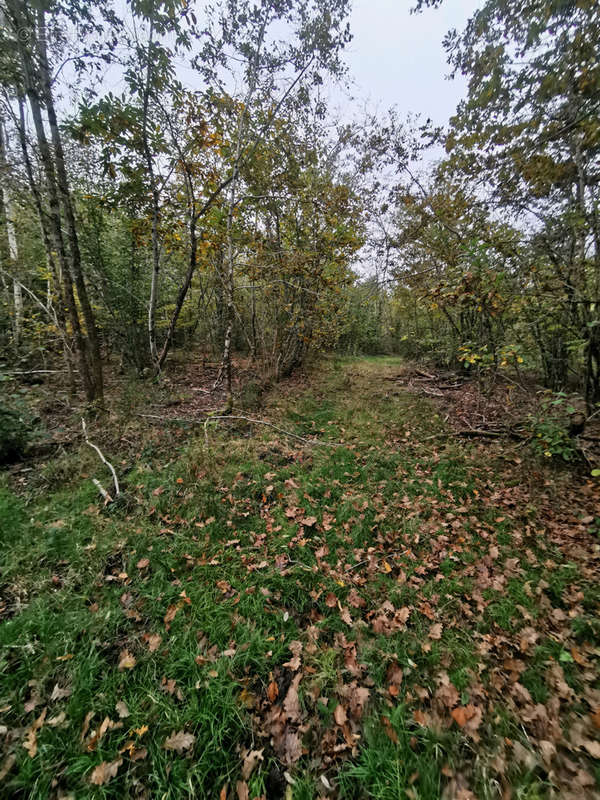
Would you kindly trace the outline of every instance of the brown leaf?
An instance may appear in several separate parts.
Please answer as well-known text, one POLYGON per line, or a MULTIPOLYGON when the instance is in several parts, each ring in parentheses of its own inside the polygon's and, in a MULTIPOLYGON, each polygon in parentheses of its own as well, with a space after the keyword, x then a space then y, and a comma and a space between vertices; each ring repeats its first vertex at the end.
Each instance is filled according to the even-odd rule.
POLYGON ((355 608, 365 608, 366 602, 362 597, 356 590, 355 588, 352 588, 349 593, 347 597, 347 602, 355 608))
POLYGON ((340 606, 340 617, 342 621, 351 627, 353 626, 353 621, 351 616, 347 607, 340 606))
POLYGON ((298 673, 294 678, 288 690, 287 694, 283 703, 283 707, 287 716, 292 722, 296 722, 300 721, 300 707, 298 693, 298 688, 302 675, 298 673))
POLYGON ((172 733, 164 742, 164 749, 169 750, 174 750, 181 753, 182 752, 193 747, 196 738, 193 734, 182 731, 172 733))
POLYGON ((428 722, 428 715, 421 710, 417 709, 413 713, 413 718, 418 724, 423 726, 427 726, 428 722))
POLYGON ((0 767, 0 782, 2 782, 9 773, 14 765, 16 761, 16 754, 12 753, 6 756, 0 767))
POLYGON ((177 613, 180 608, 180 604, 170 604, 165 614, 164 619, 165 626, 167 631, 170 629, 170 624, 174 619, 177 613))
POLYGON ((325 602, 328 607, 332 608, 336 607, 337 603, 337 599, 335 595, 331 592, 329 592, 325 598, 325 602))
POLYGON ((592 757, 596 759, 600 759, 600 742, 595 740, 591 740, 587 739, 582 741, 582 745, 585 749, 592 757))
POLYGON ((23 745, 32 759, 34 758, 37 752, 37 731, 43 726, 47 713, 47 708, 45 707, 37 719, 32 724, 27 731, 26 737, 23 745))
POLYGON ((293 641, 289 643, 289 647, 293 654, 293 658, 289 661, 283 664, 284 667, 287 667, 295 671, 298 670, 301 664, 301 660, 300 656, 303 648, 303 644, 298 641, 293 641))
POLYGON ((433 640, 437 640, 441 639, 443 627, 441 623, 435 623, 430 629, 428 634, 429 638, 433 640))
POLYGON ((267 687, 267 695, 271 704, 275 701, 279 693, 279 690, 277 682, 273 680, 267 687))
POLYGON ((342 726, 347 722, 347 716, 346 712, 344 708, 341 704, 338 704, 335 709, 334 714, 334 719, 337 725, 342 726))
POLYGON ((73 691, 69 688, 61 688, 58 684, 55 684, 50 699, 51 701, 55 701, 63 699, 69 697, 73 691))
POLYGON ((387 683, 395 685, 399 687, 402 683, 403 679, 403 671, 397 662, 392 662, 388 667, 386 674, 387 683))
POLYGON ((97 785, 103 785, 116 776, 119 768, 123 762, 123 759, 118 759, 112 762, 103 762, 96 767, 93 771, 90 778, 90 783, 97 785))
POLYGON ((127 669, 132 669, 136 664, 136 660, 130 652, 126 648, 120 652, 120 658, 118 668, 121 671, 127 669))
POLYGON ((236 791, 238 800, 249 800, 249 787, 245 781, 238 781, 236 784, 236 791))
POLYGON ((306 517, 305 517, 300 520, 300 524, 301 524, 307 527, 311 527, 315 525, 317 522, 317 518, 313 516, 308 516, 306 517))
POLYGON ((82 743, 86 736, 89 729, 90 722, 93 716, 94 711, 89 711, 86 715, 83 723, 82 730, 80 736, 80 743, 82 743))
POLYGON ((127 704, 123 701, 117 701, 115 708, 120 718, 127 718, 130 714, 127 704))
POLYGON ((247 781, 249 779, 257 764, 265 758, 263 756, 264 748, 263 749, 250 751, 245 755, 241 770, 243 779, 247 781))
POLYGON ((290 765, 299 759, 302 755, 302 746, 300 737, 298 733, 288 730, 287 729, 284 739, 284 753, 287 764, 290 765))
POLYGON ((475 732, 481 722, 482 716, 481 709, 471 704, 464 706, 459 706, 451 711, 451 715, 457 724, 474 738, 477 738, 475 732))
POLYGON ((122 727, 123 723, 119 722, 114 722, 107 716, 106 716, 97 730, 93 732, 87 744, 87 750, 91 751, 95 749, 98 743, 103 737, 107 730, 117 729, 122 727))
POLYGON ((150 562, 148 558, 146 557, 139 560, 136 565, 138 569, 143 569, 148 567, 150 562))
POLYGON ((161 634, 153 634, 143 633, 142 638, 146 643, 150 652, 155 652, 161 644, 162 638, 161 634))

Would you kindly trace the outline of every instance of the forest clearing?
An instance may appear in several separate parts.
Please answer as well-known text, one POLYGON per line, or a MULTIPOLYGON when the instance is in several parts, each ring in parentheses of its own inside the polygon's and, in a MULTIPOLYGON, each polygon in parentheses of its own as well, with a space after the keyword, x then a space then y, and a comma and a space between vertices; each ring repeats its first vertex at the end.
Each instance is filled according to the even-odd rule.
POLYGON ((0 0, 0 800, 168 799, 269 800, 600 800, 600 4, 593 0, 9 0, 0 0))

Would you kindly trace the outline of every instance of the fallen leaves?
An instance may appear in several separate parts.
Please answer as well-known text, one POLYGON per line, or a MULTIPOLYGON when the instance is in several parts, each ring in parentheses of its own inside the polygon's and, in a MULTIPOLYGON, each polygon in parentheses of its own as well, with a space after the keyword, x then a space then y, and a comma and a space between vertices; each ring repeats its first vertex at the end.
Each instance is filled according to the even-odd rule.
POLYGON ((120 767, 124 760, 120 758, 112 762, 103 762, 94 768, 90 777, 90 782, 95 785, 103 785, 116 776, 120 767))
POLYGON ((126 648, 120 652, 119 659, 118 668, 120 671, 133 669, 137 663, 135 658, 126 648))
POLYGON ((396 609, 389 600, 386 600, 376 613, 371 622, 372 629, 375 633, 390 636, 399 631, 406 629, 406 623, 410 615, 410 609, 407 607, 396 609))
POLYGON ((96 749, 97 746, 106 733, 107 731, 121 728, 124 723, 111 720, 107 715, 103 720, 98 729, 92 732, 86 744, 86 749, 90 752, 96 749))
POLYGON ((433 640, 441 640, 443 627, 441 623, 435 623, 430 629, 428 633, 428 637, 433 640))
POLYGON ((168 737, 166 739, 163 746, 165 750, 175 751, 179 753, 192 748, 195 742, 196 738, 193 734, 181 730, 177 732, 174 732, 168 737))
POLYGON ((33 759, 37 752, 37 733, 44 724, 47 713, 47 708, 44 708, 41 713, 32 724, 27 731, 23 746, 28 753, 29 757, 33 759))
POLYGON ((464 732, 471 736, 474 740, 478 739, 477 731, 482 719, 482 712, 480 708, 474 705, 470 704, 466 706, 459 706, 451 711, 451 715, 454 720, 464 732))
POLYGON ((119 717, 122 719, 129 717, 130 713, 127 704, 123 701, 117 701, 115 708, 119 717))
POLYGON ((249 779, 259 762, 264 761, 264 748, 258 750, 246 751, 243 755, 243 761, 241 771, 242 776, 245 781, 249 779))
POLYGON ((155 652, 159 647, 162 641, 162 636, 159 634, 154 634, 144 633, 142 636, 143 641, 147 644, 149 652, 155 652))

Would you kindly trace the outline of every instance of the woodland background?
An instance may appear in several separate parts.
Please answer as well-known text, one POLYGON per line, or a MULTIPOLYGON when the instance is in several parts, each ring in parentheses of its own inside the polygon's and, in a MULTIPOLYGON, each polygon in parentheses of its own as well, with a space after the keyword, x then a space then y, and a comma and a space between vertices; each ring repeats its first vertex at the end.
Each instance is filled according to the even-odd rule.
MULTIPOLYGON (((170 352, 197 353, 218 365, 212 384, 225 390, 225 410, 234 405, 234 353, 249 360, 260 383, 287 376, 313 352, 392 353, 476 375, 491 386, 502 373, 521 383, 531 378, 556 394, 546 400, 592 416, 600 399, 599 41, 600 13, 592 1, 537 0, 524 6, 488 0, 463 32, 450 32, 445 43, 451 68, 469 77, 469 90, 446 131, 400 113, 364 114, 351 123, 336 121, 327 103, 328 88, 344 79, 343 49, 351 37, 347 22, 350 0, 228 0, 201 8, 175 1, 2 2, 1 83, 0 332, 3 378, 10 393, 17 383, 61 369, 64 391, 102 409, 106 372, 117 369, 147 381, 168 373, 170 352), (188 85, 179 77, 184 63, 188 85)), ((19 426, 12 400, 1 404, 7 442, 19 426)), ((546 443, 553 454, 569 450, 565 436, 556 430, 546 443)))

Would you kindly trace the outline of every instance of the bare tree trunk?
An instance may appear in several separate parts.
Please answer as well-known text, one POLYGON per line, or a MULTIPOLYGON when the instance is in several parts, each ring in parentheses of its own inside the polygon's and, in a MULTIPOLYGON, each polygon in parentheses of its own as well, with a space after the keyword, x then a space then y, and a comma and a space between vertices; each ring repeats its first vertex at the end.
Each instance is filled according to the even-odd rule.
POLYGON ((103 401, 103 375, 100 342, 94 314, 89 298, 81 266, 81 259, 73 201, 66 170, 63 147, 57 120, 51 88, 51 81, 46 52, 44 10, 39 10, 38 15, 38 45, 41 77, 46 110, 54 149, 58 190, 64 211, 70 254, 70 265, 72 275, 83 314, 90 346, 91 368, 93 380, 90 400, 103 401))
POLYGON ((48 229, 47 216, 44 211, 42 198, 34 174, 29 153, 26 132, 24 100, 19 94, 18 98, 19 112, 19 120, 15 122, 18 134, 30 189, 38 216, 42 238, 44 245, 50 274, 52 278, 47 280, 47 295, 46 308, 53 309, 53 301, 52 280, 58 295, 58 302, 55 310, 56 322, 63 344, 63 352, 67 369, 69 382, 69 393, 73 398, 76 393, 76 386, 73 355, 73 346, 67 324, 64 308, 68 308, 63 277, 54 257, 51 239, 48 229))
POLYGON ((146 60, 146 78, 143 97, 142 140, 144 156, 150 184, 152 200, 152 271, 147 324, 149 348, 151 361, 159 371, 164 360, 163 355, 159 358, 156 340, 156 311, 158 299, 158 288, 160 272, 160 252, 158 232, 160 196, 154 171, 154 166, 148 138, 148 116, 152 67, 152 50, 154 27, 154 20, 151 12, 147 55, 146 60))
MULTIPOLYGON (((17 35, 16 39, 23 73, 25 91, 31 111, 48 197, 47 229, 48 239, 45 244, 50 246, 49 258, 56 256, 63 283, 64 298, 72 328, 78 358, 80 374, 86 396, 91 401, 95 395, 89 368, 86 344, 82 331, 73 293, 73 289, 67 263, 67 259, 62 232, 60 208, 55 170, 51 152, 45 132, 40 100, 37 92, 34 68, 31 55, 22 36, 17 35)), ((30 29, 33 36, 33 28, 24 13, 24 4, 18 0, 8 0, 7 4, 12 16, 12 23, 17 33, 30 29)))
MULTIPOLYGON (((2 208, 6 231, 6 237, 7 249, 6 256, 10 273, 15 275, 18 261, 18 247, 14 222, 12 200, 7 186, 6 175, 8 171, 8 165, 6 155, 6 132, 0 119, 0 169, 2 173, 2 208)), ((23 320, 23 301, 20 282, 13 278, 13 318, 12 322, 13 332, 13 342, 15 349, 19 350, 23 320)))

